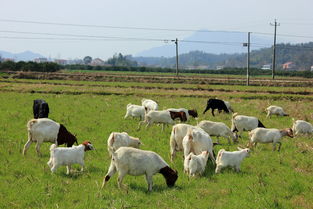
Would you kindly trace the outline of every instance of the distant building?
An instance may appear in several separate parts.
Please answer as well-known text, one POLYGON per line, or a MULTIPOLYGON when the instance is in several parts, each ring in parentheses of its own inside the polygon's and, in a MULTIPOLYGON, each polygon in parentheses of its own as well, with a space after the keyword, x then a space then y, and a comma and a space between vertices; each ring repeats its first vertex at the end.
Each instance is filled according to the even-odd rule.
POLYGON ((71 65, 78 64, 82 64, 80 65, 84 64, 83 60, 81 59, 75 59, 73 60, 69 60, 68 59, 67 64, 71 65))
POLYGON ((66 65, 67 64, 67 60, 61 59, 55 59, 54 62, 60 65, 66 65))
POLYGON ((35 57, 34 62, 39 63, 49 62, 48 61, 48 59, 46 58, 36 58, 35 57))
POLYGON ((289 70, 287 71, 296 70, 296 65, 292 62, 287 62, 282 65, 283 70, 289 70))
POLYGON ((216 70, 220 70, 224 69, 224 66, 216 66, 216 70))
POLYGON ((96 58, 92 60, 90 64, 90 65, 95 66, 104 66, 105 64, 105 63, 102 59, 98 58, 96 58))
POLYGON ((271 70, 271 64, 267 64, 263 65, 261 69, 264 70, 271 70))
POLYGON ((312 65, 310 71, 313 72, 313 67, 312 65))

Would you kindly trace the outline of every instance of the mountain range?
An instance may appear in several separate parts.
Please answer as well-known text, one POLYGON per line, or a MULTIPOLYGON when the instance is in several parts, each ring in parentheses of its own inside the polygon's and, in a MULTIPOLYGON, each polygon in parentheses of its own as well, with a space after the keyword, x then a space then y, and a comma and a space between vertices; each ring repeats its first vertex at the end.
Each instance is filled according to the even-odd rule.
MULTIPOLYGON (((200 30, 195 32, 190 36, 178 41, 178 48, 179 54, 183 54, 192 51, 202 51, 207 53, 216 54, 227 54, 242 53, 247 52, 247 47, 243 47, 243 43, 247 42, 247 33, 239 32, 213 31, 204 30, 200 30)), ((138 53, 133 56, 140 57, 170 57, 175 56, 175 45, 172 41, 162 46, 152 48, 138 53)), ((258 49, 267 47, 271 47, 273 41, 273 37, 267 36, 262 36, 255 34, 251 34, 250 39, 251 45, 250 43, 251 49, 258 49)))
POLYGON ((0 55, 2 58, 13 59, 16 61, 31 61, 35 59, 36 58, 43 58, 44 56, 38 53, 35 53, 30 51, 26 51, 19 53, 13 53, 5 51, 1 51, 0 49, 0 55))

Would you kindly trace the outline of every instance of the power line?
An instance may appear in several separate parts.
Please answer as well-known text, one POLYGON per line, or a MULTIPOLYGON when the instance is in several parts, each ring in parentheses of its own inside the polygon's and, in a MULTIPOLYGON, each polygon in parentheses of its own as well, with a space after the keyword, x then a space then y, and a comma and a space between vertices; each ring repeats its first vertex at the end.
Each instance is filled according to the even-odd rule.
MULTIPOLYGON (((137 27, 117 26, 101 25, 83 24, 63 23, 52 22, 32 21, 17 20, 7 19, 0 19, 0 22, 12 22, 17 23, 34 24, 49 25, 64 26, 79 27, 100 28, 121 29, 134 30, 138 30, 159 31, 166 31, 187 32, 197 32, 212 33, 216 32, 233 33, 248 33, 245 31, 239 31, 233 30, 235 31, 227 30, 204 30, 188 29, 168 28, 162 28, 142 27, 137 27)), ((313 36, 296 35, 288 34, 277 34, 277 36, 293 37, 304 38, 313 38, 313 36)), ((257 32, 252 32, 255 34, 268 35, 273 36, 273 33, 269 33, 259 32, 255 31, 257 32)))
POLYGON ((52 22, 32 21, 17 20, 7 19, 0 19, 0 22, 12 22, 17 23, 34 24, 49 25, 64 26, 79 27, 98 28, 103 28, 118 29, 137 30, 141 30, 160 31, 167 31, 186 32, 203 32, 207 33, 212 32, 216 32, 235 33, 244 33, 240 31, 226 31, 220 30, 222 31, 218 31, 210 30, 212 31, 206 30, 184 29, 166 28, 162 28, 142 27, 137 27, 117 26, 101 25, 83 24, 63 23, 52 22))

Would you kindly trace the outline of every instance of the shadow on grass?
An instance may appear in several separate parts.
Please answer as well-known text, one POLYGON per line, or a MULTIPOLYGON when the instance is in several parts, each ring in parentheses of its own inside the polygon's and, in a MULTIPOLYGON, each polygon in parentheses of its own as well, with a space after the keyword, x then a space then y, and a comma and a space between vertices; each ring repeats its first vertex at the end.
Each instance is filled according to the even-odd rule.
POLYGON ((130 189, 134 191, 145 193, 145 194, 149 194, 155 192, 160 192, 173 190, 173 189, 177 190, 181 190, 184 189, 180 186, 167 187, 165 183, 163 184, 154 184, 152 188, 152 192, 148 192, 148 186, 147 184, 143 185, 139 185, 134 183, 132 183, 128 185, 128 190, 130 190, 130 189))

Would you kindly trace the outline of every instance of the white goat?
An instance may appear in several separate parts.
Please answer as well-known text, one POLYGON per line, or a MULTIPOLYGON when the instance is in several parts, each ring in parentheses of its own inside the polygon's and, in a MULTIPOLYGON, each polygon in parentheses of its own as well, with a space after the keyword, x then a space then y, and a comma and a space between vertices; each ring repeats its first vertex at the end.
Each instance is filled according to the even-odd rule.
POLYGON ((183 147, 182 142, 184 137, 187 135, 188 129, 195 128, 194 126, 187 124, 177 124, 172 127, 172 129, 170 139, 170 145, 171 161, 173 161, 176 155, 176 152, 179 151, 183 151, 183 147))
POLYGON ((250 149, 253 145, 255 147, 259 141, 259 143, 273 143, 273 152, 276 148, 276 146, 277 142, 279 144, 278 151, 280 151, 281 145, 280 139, 285 136, 293 137, 293 132, 291 128, 283 129, 284 130, 273 129, 261 128, 257 128, 249 132, 250 141, 249 144, 250 149))
POLYGON ((241 133, 244 131, 250 131, 258 127, 262 127, 265 128, 265 127, 260 121, 258 118, 249 116, 239 115, 236 113, 234 113, 232 117, 232 122, 231 131, 234 132, 239 132, 239 137, 241 137, 241 133))
POLYGON ((249 148, 242 149, 238 147, 238 150, 240 151, 232 151, 234 152, 225 151, 225 149, 223 149, 219 150, 216 161, 216 168, 215 173, 220 173, 220 171, 224 168, 229 166, 233 168, 238 172, 240 171, 240 165, 242 161, 244 158, 249 156, 250 150, 249 148))
POLYGON ((77 146, 69 147, 57 147, 57 145, 53 143, 50 147, 50 158, 47 164, 50 168, 52 173, 56 171, 59 166, 63 165, 67 166, 67 174, 71 173, 70 172, 71 166, 73 164, 80 164, 81 166, 81 171, 83 171, 84 167, 84 155, 85 151, 92 150, 94 149, 92 144, 88 141, 84 141, 83 143, 77 146))
POLYGON ((119 188, 126 187, 122 183, 124 176, 128 174, 133 176, 146 175, 146 180, 148 184, 148 191, 152 191, 152 187, 153 183, 152 177, 157 173, 161 173, 166 180, 168 187, 173 187, 178 177, 177 172, 169 167, 169 166, 163 159, 163 158, 156 153, 151 151, 145 151, 130 147, 121 147, 115 152, 113 154, 110 166, 108 171, 103 181, 102 189, 107 182, 117 171, 119 175, 118 178, 118 184, 119 188))
POLYGON ((196 126, 201 128, 211 136, 215 136, 217 137, 217 141, 219 144, 219 136, 224 137, 228 139, 228 143, 231 144, 230 140, 231 138, 233 142, 236 142, 237 140, 237 134, 233 133, 228 126, 221 122, 216 122, 205 120, 203 120, 196 126))
POLYGON ((116 132, 112 132, 109 137, 107 141, 108 151, 110 155, 111 156, 113 152, 115 152, 118 148, 123 147, 130 147, 139 148, 139 147, 141 144, 141 142, 139 138, 137 138, 130 136, 125 132, 120 133, 116 132))
POLYGON ((157 102, 154 101, 150 99, 144 99, 146 98, 142 99, 142 106, 146 108, 146 112, 148 112, 152 110, 158 110, 158 106, 157 102))
POLYGON ((208 151, 203 151, 201 154, 197 155, 191 153, 185 158, 184 163, 184 171, 190 176, 194 176, 197 174, 202 175, 205 170, 205 169, 209 154, 208 151))
POLYGON ((145 121, 142 121, 139 123, 138 130, 140 129, 142 123, 147 123, 146 128, 154 123, 161 123, 162 125, 162 132, 164 129, 164 124, 175 124, 174 120, 173 120, 169 111, 165 110, 160 111, 150 110, 145 116, 145 121))
POLYGON ((28 136, 28 140, 24 146, 23 153, 23 155, 25 155, 30 146, 33 142, 36 142, 36 150, 38 155, 41 155, 40 150, 40 145, 44 142, 49 142, 54 143, 58 145, 65 144, 68 146, 66 147, 71 147, 74 143, 78 144, 77 141, 76 137, 67 130, 63 125, 56 122, 50 119, 46 118, 41 118, 37 119, 33 119, 29 121, 28 120, 27 126, 28 136))
POLYGON ((208 134, 200 128, 195 127, 197 128, 188 129, 187 135, 183 138, 183 143, 182 141, 184 152, 184 158, 185 158, 192 152, 197 155, 201 154, 203 150, 204 151, 208 151, 211 161, 212 159, 213 164, 215 164, 215 159, 213 153, 213 144, 212 140, 208 134))
POLYGON ((132 104, 128 104, 126 110, 127 110, 125 115, 124 118, 125 119, 130 116, 135 117, 139 117, 141 121, 142 120, 143 120, 145 116, 145 108, 142 106, 132 104))
POLYGON ((299 120, 295 121, 294 120, 293 118, 293 126, 292 128, 295 135, 302 134, 312 134, 313 132, 313 125, 310 123, 303 120, 299 120))
POLYGON ((266 108, 267 114, 266 118, 267 117, 271 117, 271 115, 285 116, 289 116, 289 115, 285 113, 282 107, 272 105, 266 108))

